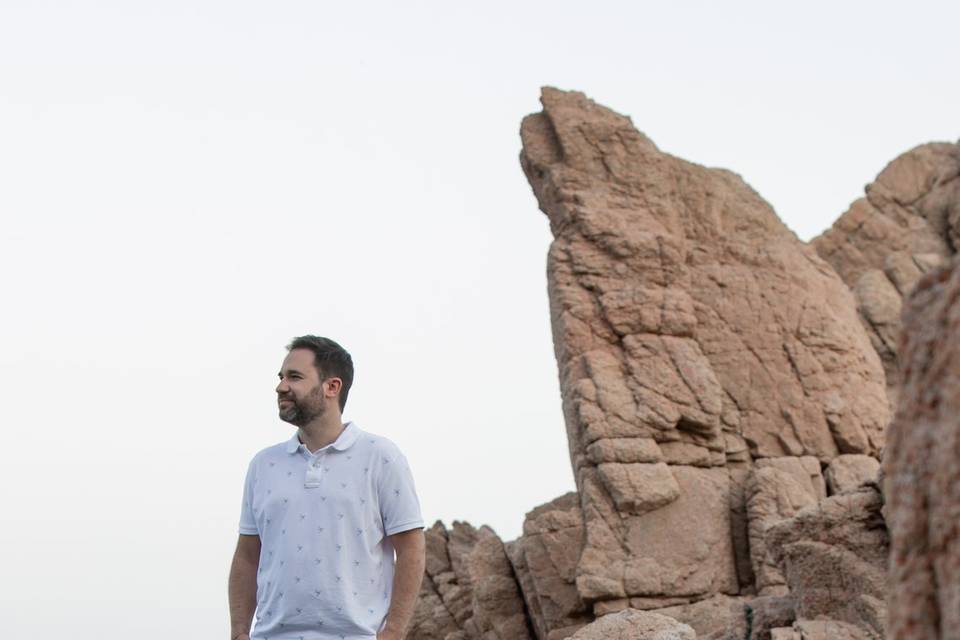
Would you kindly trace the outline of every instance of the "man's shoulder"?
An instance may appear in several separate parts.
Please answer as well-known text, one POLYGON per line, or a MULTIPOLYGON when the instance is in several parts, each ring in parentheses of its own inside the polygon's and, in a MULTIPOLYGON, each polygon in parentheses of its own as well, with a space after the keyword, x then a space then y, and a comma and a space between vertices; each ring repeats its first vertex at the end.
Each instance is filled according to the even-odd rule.
POLYGON ((377 477, 391 476, 395 473, 410 473, 410 464, 408 458, 394 441, 388 437, 368 432, 363 432, 357 442, 364 451, 364 456, 376 463, 377 477))
POLYGON ((278 459, 282 459, 282 454, 285 454, 288 441, 284 441, 266 447, 258 451, 251 459, 250 466, 256 466, 263 463, 274 462, 278 459))
POLYGON ((388 437, 357 428, 358 432, 358 442, 376 452, 394 455, 403 453, 395 442, 388 437))

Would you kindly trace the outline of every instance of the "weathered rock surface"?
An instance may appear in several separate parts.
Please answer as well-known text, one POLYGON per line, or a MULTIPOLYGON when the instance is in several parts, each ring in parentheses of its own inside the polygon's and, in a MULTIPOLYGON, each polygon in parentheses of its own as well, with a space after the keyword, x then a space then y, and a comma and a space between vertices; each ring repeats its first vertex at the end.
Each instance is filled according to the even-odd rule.
POLYGON ((577 94, 545 89, 542 95, 544 111, 523 120, 521 162, 555 237, 548 259, 548 290, 567 432, 585 525, 585 537, 575 573, 578 595, 596 611, 698 600, 752 588, 743 496, 744 474, 758 458, 791 458, 788 464, 805 469, 815 496, 824 494, 818 466, 843 453, 879 454, 888 417, 882 365, 858 319, 853 295, 830 267, 788 230, 763 200, 733 173, 698 166, 662 153, 625 118, 577 94))
POLYGON ((960 638, 960 461, 960 313, 960 269, 955 261, 950 267, 930 274, 919 282, 904 307, 904 333, 901 352, 902 388, 896 417, 890 427, 890 441, 883 465, 888 524, 891 534, 889 613, 889 638, 899 640, 960 638))
POLYGON ((430 528, 425 530, 426 548, 426 559, 425 574, 409 632, 410 637, 426 640, 443 640, 460 632, 462 626, 471 616, 472 596, 469 583, 469 575, 464 566, 464 554, 469 551, 476 539, 476 531, 470 524, 454 523, 452 532, 448 532, 441 523, 437 522, 430 528), (455 572, 450 549, 450 536, 456 536, 452 551, 461 574, 455 572))
POLYGON ((806 508, 817 504, 818 498, 816 493, 793 474, 772 466, 755 469, 749 479, 746 492, 749 540, 752 566, 758 592, 762 595, 784 595, 787 591, 786 582, 771 550, 767 549, 766 535, 770 527, 806 508))
POLYGON ((830 495, 832 495, 855 489, 867 483, 876 483, 880 467, 879 460, 870 456, 851 454, 838 456, 826 468, 824 475, 830 495))
POLYGON ((699 640, 745 640, 748 628, 747 609, 742 598, 719 595, 708 599, 689 604, 656 609, 650 612, 668 616, 691 627, 699 640))
POLYGON ((593 617, 575 589, 576 568, 584 538, 584 529, 579 497, 576 493, 569 493, 529 512, 525 519, 522 538, 507 544, 509 556, 520 584, 537 638, 543 640, 571 635, 575 630, 591 621, 593 617))
POLYGON ((829 619, 855 625, 872 638, 883 638, 886 612, 886 566, 889 549, 889 537, 881 511, 883 500, 876 486, 864 486, 857 490, 830 497, 816 505, 802 510, 795 516, 771 526, 766 537, 767 547, 784 570, 787 585, 796 607, 798 620, 829 619))
POLYGON ((774 629, 790 627, 796 619, 795 604, 793 599, 788 596, 761 596, 747 602, 750 635, 744 636, 745 640, 770 640, 774 629))
POLYGON ((893 639, 960 637, 960 464, 960 346, 960 270, 938 270, 960 241, 960 146, 947 144, 923 145, 893 161, 833 228, 808 246, 800 242, 736 174, 694 165, 661 152, 625 118, 577 94, 544 89, 543 112, 524 119, 522 164, 555 237, 548 259, 548 288, 567 435, 578 490, 528 512, 521 537, 505 544, 488 528, 459 523, 428 529, 426 576, 409 637, 421 640, 545 640, 629 638, 732 640, 881 640, 887 625, 887 566, 893 542, 889 630, 893 639), (888 443, 885 430, 900 373, 904 391, 888 443), (906 299, 905 336, 899 344, 901 301, 906 299), (889 534, 879 482, 886 487, 890 520, 889 534))
POLYGON ((829 620, 802 620, 795 623, 792 627, 775 629, 771 630, 771 640, 875 640, 861 629, 853 625, 846 623, 829 620))
POLYGON ((475 528, 467 523, 455 522, 449 531, 438 521, 426 531, 426 565, 424 578, 408 636, 420 640, 526 640, 530 638, 528 619, 518 583, 501 541, 489 527, 475 528))
POLYGON ((522 596, 512 567, 507 557, 502 541, 491 529, 484 527, 479 530, 477 541, 468 558, 468 563, 472 586, 472 636, 486 640, 527 640, 531 638, 522 596))
POLYGON ((956 252, 960 238, 960 144, 932 143, 919 146, 893 160, 866 189, 866 197, 855 201, 830 229, 811 242, 820 256, 827 260, 855 293, 861 318, 873 344, 883 362, 892 402, 895 398, 898 380, 898 346, 902 300, 923 274, 940 265, 956 252))
POLYGON ((696 640, 697 636, 691 627, 667 616, 652 612, 633 609, 628 609, 603 617, 579 630, 572 638, 576 640, 696 640))
POLYGON ((408 636, 422 640, 444 640, 459 633, 459 627, 444 604, 434 584, 425 576, 415 609, 408 636))
MULTIPOLYGON (((755 461, 756 469, 771 467, 784 472, 791 476, 811 495, 819 501, 827 495, 825 480, 821 472, 820 463, 816 458, 809 456, 798 457, 788 456, 782 457, 761 458, 755 461)), ((843 454, 837 458, 844 458, 843 454)))

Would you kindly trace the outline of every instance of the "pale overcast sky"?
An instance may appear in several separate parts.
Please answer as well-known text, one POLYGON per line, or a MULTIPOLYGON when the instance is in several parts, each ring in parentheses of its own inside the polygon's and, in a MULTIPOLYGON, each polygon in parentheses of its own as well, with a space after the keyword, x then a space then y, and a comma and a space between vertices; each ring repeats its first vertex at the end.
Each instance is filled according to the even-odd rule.
POLYGON ((540 85, 576 89, 627 115, 664 150, 702 164, 733 169, 769 200, 800 238, 809 239, 829 225, 893 157, 920 143, 960 137, 957 3, 523 2, 119 1, 1 0, 0 5, 0 262, 4 311, 0 345, 1 610, 6 638, 151 639, 228 637, 226 578, 236 538, 244 470, 253 454, 293 433, 275 414, 274 379, 289 338, 304 333, 328 334, 353 352, 358 374, 345 417, 398 443, 411 462, 426 519, 491 524, 506 540, 519 536, 525 512, 573 488, 550 333, 545 277, 549 230, 518 165, 520 119, 537 110, 540 85))

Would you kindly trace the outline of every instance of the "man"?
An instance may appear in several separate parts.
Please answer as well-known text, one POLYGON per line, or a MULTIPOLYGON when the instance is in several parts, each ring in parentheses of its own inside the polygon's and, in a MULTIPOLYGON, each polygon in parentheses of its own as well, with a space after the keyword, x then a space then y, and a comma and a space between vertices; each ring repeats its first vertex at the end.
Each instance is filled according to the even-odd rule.
POLYGON ((290 440, 261 450, 249 464, 244 487, 238 542, 229 577, 231 640, 401 640, 410 621, 425 567, 423 522, 409 467, 400 450, 390 440, 361 430, 354 424, 340 420, 354 376, 351 356, 333 340, 309 335, 293 339, 282 365, 277 391, 280 419, 299 427, 290 440), (249 636, 255 608, 257 623, 249 636))

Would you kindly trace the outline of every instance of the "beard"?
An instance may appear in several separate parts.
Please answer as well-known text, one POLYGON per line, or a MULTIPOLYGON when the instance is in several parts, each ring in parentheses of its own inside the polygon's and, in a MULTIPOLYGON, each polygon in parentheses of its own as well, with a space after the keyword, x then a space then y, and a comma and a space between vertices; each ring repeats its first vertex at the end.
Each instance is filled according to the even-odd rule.
POLYGON ((323 414, 325 410, 323 405, 322 388, 318 385, 303 398, 297 398, 292 395, 285 396, 279 399, 289 401, 289 403, 279 406, 279 419, 299 427, 302 427, 323 414))

